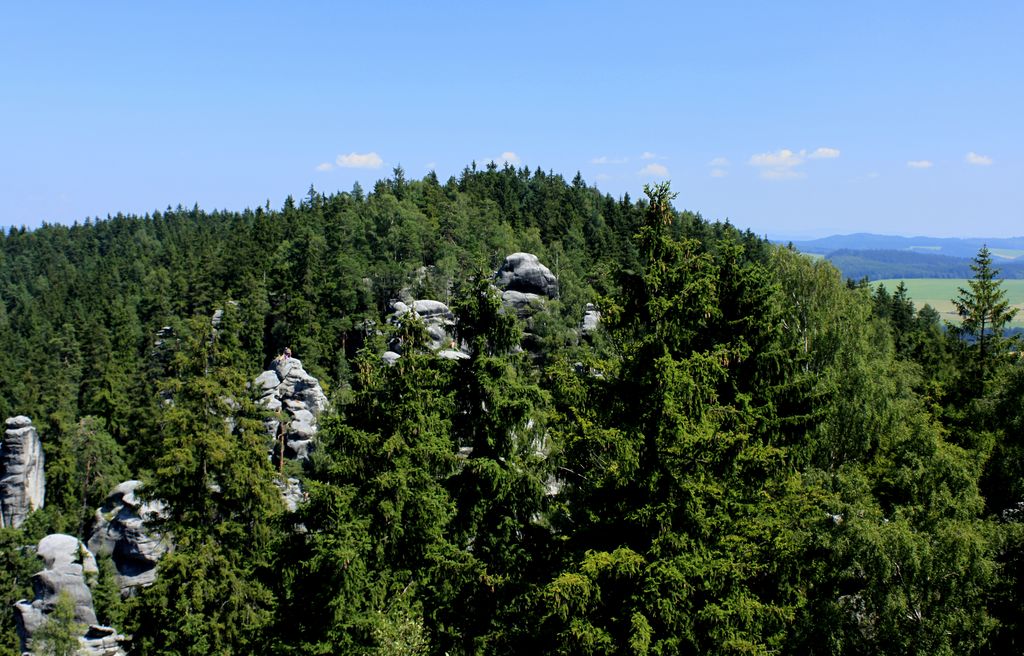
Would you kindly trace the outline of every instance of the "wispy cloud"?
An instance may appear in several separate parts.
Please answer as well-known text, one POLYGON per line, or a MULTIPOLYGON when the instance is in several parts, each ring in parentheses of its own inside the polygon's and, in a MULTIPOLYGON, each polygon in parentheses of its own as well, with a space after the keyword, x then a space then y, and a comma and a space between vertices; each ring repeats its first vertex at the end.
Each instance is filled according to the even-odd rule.
POLYGON ((615 158, 602 155, 602 156, 591 159, 590 162, 592 164, 599 165, 618 164, 622 164, 628 162, 628 158, 623 157, 621 158, 615 158))
POLYGON ((981 155, 971 151, 965 157, 966 163, 977 166, 988 166, 993 163, 993 159, 989 156, 981 155))
POLYGON ((650 177, 667 177, 669 174, 669 170, 664 165, 656 163, 650 163, 642 168, 638 173, 638 175, 650 177))
POLYGON ((911 160, 906 162, 906 167, 914 169, 925 169, 933 167, 933 162, 929 160, 911 160))
POLYGON ((839 149, 827 147, 820 147, 809 153, 805 148, 798 151, 783 149, 773 152, 754 154, 749 159, 747 164, 761 169, 760 177, 771 180, 781 180, 794 179, 806 177, 805 173, 797 170, 806 160, 833 159, 840 157, 839 149))
POLYGON ((362 154, 354 152, 346 155, 338 155, 336 162, 337 166, 345 168, 362 168, 375 169, 381 167, 383 160, 376 152, 370 152, 362 154))
POLYGON ((654 159, 662 160, 667 159, 667 157, 653 152, 645 151, 641 154, 640 158, 644 160, 656 160, 654 159))
POLYGON ((714 178, 722 178, 727 177, 728 173, 725 169, 715 168, 710 171, 710 176, 714 178))
POLYGON ((335 166, 330 162, 323 162, 316 166, 316 170, 320 172, 326 172, 332 170, 335 166))
POLYGON ((708 166, 715 167, 725 167, 730 165, 730 161, 724 157, 714 157, 708 164, 708 166))
POLYGON ((838 149, 827 147, 819 147, 808 155, 808 159, 829 159, 838 158, 840 155, 840 150, 838 149))

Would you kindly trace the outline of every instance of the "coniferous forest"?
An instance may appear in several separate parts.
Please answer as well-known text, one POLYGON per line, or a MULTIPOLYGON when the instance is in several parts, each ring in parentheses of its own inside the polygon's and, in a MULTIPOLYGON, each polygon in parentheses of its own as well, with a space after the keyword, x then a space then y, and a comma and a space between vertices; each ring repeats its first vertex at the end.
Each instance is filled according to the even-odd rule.
POLYGON ((400 168, 372 189, 289 198, 282 207, 210 212, 197 207, 8 231, 0 249, 0 414, 30 417, 45 451, 45 504, 0 533, 1 653, 75 653, 85 629, 68 594, 44 605, 45 621, 26 648, 20 644, 13 603, 37 598, 40 540, 55 533, 89 541, 112 490, 133 479, 140 499, 159 509, 143 527, 168 545, 150 582, 126 590, 105 553, 85 575, 97 622, 125 636, 117 648, 139 654, 1004 654, 1024 651, 1024 369, 1019 344, 1001 330, 1010 319, 988 251, 978 252, 970 285, 957 300, 963 323, 945 327, 930 307, 916 307, 904 292, 847 281, 831 264, 682 209, 666 183, 617 199, 557 174, 491 165, 447 179, 408 180, 400 168), (255 381, 287 347, 329 399, 306 458, 285 457, 255 381), (503 302, 494 274, 512 253, 532 253, 557 279, 557 290, 522 313, 503 302), (438 301, 451 309, 446 357, 441 357, 422 316, 395 310, 413 299, 438 301), (288 505, 281 492, 289 480, 301 490, 288 505))

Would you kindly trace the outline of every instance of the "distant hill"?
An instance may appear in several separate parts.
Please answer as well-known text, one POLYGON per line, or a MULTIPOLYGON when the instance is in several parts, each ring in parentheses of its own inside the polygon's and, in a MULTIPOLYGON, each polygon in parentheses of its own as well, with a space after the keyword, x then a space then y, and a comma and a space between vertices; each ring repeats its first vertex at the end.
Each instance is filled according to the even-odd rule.
POLYGON ((1000 238, 958 238, 908 237, 881 235, 866 233, 859 233, 848 235, 836 235, 813 240, 790 242, 802 252, 827 255, 840 250, 906 251, 948 256, 958 258, 972 258, 983 245, 987 245, 996 261, 1011 261, 1017 259, 1024 261, 1024 237, 1000 238))
MULTIPOLYGON (((856 250, 844 249, 831 252, 825 256, 829 260, 848 278, 858 280, 865 277, 871 280, 909 278, 971 278, 974 274, 970 268, 971 262, 970 258, 930 254, 908 251, 886 250, 856 250)), ((1001 277, 1011 279, 1024 278, 1024 261, 999 261, 994 258, 1001 277)))
POLYGON ((801 252, 825 256, 848 278, 856 280, 863 279, 971 278, 973 274, 970 268, 971 260, 982 246, 988 246, 1002 278, 1015 279, 1024 278, 1024 237, 1004 238, 956 238, 906 237, 860 233, 848 235, 837 235, 813 240, 789 242, 801 252))

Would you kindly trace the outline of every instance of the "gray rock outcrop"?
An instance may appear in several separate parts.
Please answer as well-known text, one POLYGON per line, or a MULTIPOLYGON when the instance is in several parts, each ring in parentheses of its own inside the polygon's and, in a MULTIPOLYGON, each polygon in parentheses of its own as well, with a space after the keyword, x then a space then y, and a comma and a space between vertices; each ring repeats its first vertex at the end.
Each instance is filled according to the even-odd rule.
POLYGON ((300 360, 293 358, 279 358, 272 363, 272 368, 259 375, 254 382, 260 403, 275 414, 264 421, 268 434, 276 440, 283 430, 286 448, 285 456, 303 460, 307 459, 317 430, 317 418, 327 408, 328 400, 317 379, 305 371, 300 360))
POLYGON ((299 505, 306 500, 306 495, 301 486, 301 482, 295 478, 288 478, 285 483, 275 477, 273 484, 278 488, 287 511, 293 513, 297 511, 299 505))
POLYGON ((111 628, 98 625, 89 584, 98 574, 95 558, 80 540, 70 535, 54 534, 45 537, 38 543, 37 554, 44 560, 44 569, 33 576, 34 601, 21 600, 15 604, 15 616, 18 632, 22 642, 22 650, 27 652, 31 646, 32 637, 47 621, 61 594, 69 595, 74 604, 74 620, 87 628, 79 638, 80 654, 87 656, 121 656, 125 653, 120 644, 126 639, 111 628))
POLYGON ((557 278, 547 267, 540 263, 536 255, 519 252, 507 256, 501 266, 494 274, 494 285, 500 290, 503 304, 514 311, 521 318, 527 318, 541 309, 547 299, 558 298, 559 288, 557 278))
MULTIPOLYGON (((420 319, 423 323, 429 338, 428 348, 435 351, 449 348, 452 344, 452 328, 455 324, 455 318, 448 306, 440 301, 428 299, 420 299, 406 303, 398 300, 391 305, 393 313, 388 317, 389 323, 400 324, 403 318, 412 315, 420 319)), ((393 352, 401 354, 402 345, 397 342, 390 345, 393 352)))
POLYGON ((580 333, 585 336, 594 333, 598 330, 601 316, 600 312, 594 304, 590 303, 585 305, 585 310, 580 327, 580 333))
POLYGON ((143 483, 135 479, 118 484, 96 512, 93 530, 88 541, 88 547, 95 555, 110 556, 116 570, 115 579, 123 596, 131 596, 138 588, 152 584, 156 577, 156 564, 170 549, 169 542, 146 524, 165 517, 163 502, 154 500, 144 501, 136 494, 143 483))
POLYGON ((39 436, 30 419, 24 416, 17 416, 6 419, 6 429, 3 440, 0 444, 0 527, 16 528, 20 527, 29 513, 44 506, 45 495, 44 454, 39 436))
POLYGON ((557 298, 559 290, 557 278, 547 267, 540 263, 536 255, 530 253, 518 252, 507 256, 495 275, 495 285, 501 289, 514 291, 552 298, 557 298))

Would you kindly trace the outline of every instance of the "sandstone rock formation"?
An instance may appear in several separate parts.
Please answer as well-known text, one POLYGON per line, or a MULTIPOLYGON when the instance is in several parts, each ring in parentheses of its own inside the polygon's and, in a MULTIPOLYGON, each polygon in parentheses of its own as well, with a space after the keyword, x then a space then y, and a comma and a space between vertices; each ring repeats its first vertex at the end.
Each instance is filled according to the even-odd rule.
POLYGON ((547 267, 540 263, 536 255, 520 252, 508 255, 494 276, 494 284, 502 293, 502 301, 508 307, 514 310, 520 318, 529 317, 542 307, 544 300, 558 298, 559 288, 557 278, 547 267))
POLYGON ((508 255, 495 275, 495 285, 504 290, 510 290, 556 298, 559 291, 557 278, 547 267, 540 263, 536 255, 528 253, 519 252, 508 255))
POLYGON ((6 429, 3 440, 0 444, 0 527, 19 528, 29 513, 44 506, 45 495, 44 456, 39 435, 28 417, 18 416, 6 419, 6 429))
POLYGON ((308 457, 317 429, 317 418, 327 407, 328 401, 317 379, 304 370, 301 361, 295 358, 275 359, 271 368, 256 378, 254 384, 260 397, 260 403, 275 414, 264 421, 268 434, 276 440, 280 431, 284 430, 285 456, 304 460, 308 457))
POLYGON ((79 638, 80 649, 79 653, 88 656, 123 656, 125 652, 120 645, 126 639, 111 628, 98 625, 90 589, 88 584, 98 573, 94 557, 80 540, 70 535, 54 534, 45 537, 38 544, 37 553, 44 561, 45 568, 33 576, 35 598, 32 602, 21 600, 15 604, 15 617, 23 651, 28 651, 31 645, 32 636, 48 621, 48 615, 56 605, 61 594, 67 594, 74 603, 74 617, 76 622, 88 627, 79 638))
MULTIPOLYGON (((430 340, 427 346, 433 351, 448 349, 452 342, 451 328, 455 325, 454 315, 446 304, 439 301, 427 299, 420 299, 407 303, 400 301, 394 302, 392 306, 393 314, 387 319, 391 323, 400 323, 402 319, 410 314, 422 320, 430 340)), ((402 345, 396 342, 390 345, 393 352, 401 354, 402 345)))
POLYGON ((120 484, 115 488, 96 512, 94 527, 88 542, 89 549, 95 554, 111 557, 116 570, 116 581, 120 588, 122 596, 130 596, 138 588, 152 584, 156 576, 156 566, 161 557, 170 549, 168 541, 145 524, 164 517, 164 504, 159 501, 144 501, 136 495, 142 483, 136 480, 130 480, 120 484))

